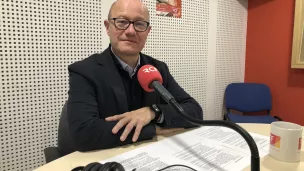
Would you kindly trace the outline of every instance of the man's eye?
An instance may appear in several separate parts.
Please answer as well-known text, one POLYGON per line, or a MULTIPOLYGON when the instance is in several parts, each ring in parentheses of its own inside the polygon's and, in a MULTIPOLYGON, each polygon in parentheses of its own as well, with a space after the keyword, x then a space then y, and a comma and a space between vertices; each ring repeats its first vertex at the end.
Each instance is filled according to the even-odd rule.
POLYGON ((145 24, 140 22, 141 23, 136 23, 137 26, 142 26, 140 27, 145 26, 145 24))
POLYGON ((117 23, 120 24, 128 24, 128 21, 122 20, 118 20, 117 23))

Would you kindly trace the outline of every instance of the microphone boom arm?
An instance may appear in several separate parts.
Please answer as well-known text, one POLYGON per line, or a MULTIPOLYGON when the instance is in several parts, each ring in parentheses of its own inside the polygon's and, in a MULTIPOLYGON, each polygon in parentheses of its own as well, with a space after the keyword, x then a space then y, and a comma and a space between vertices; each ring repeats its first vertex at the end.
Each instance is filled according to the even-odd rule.
POLYGON ((193 118, 186 113, 181 106, 177 103, 172 95, 157 81, 153 81, 150 85, 152 87, 158 92, 165 101, 169 104, 184 118, 189 122, 192 124, 202 126, 223 126, 232 129, 237 132, 244 138, 248 145, 250 149, 251 153, 251 171, 260 171, 260 160, 258 148, 254 140, 250 134, 244 129, 240 126, 232 122, 228 121, 223 121, 219 120, 215 121, 209 120, 200 120, 193 118))

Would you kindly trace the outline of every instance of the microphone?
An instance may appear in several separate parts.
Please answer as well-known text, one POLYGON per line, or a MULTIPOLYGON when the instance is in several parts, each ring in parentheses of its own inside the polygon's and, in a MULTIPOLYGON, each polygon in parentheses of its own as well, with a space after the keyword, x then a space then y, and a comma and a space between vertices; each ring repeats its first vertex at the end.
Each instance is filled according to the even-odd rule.
POLYGON ((152 92, 155 90, 159 93, 166 102, 169 103, 171 99, 174 99, 172 95, 162 86, 163 81, 162 77, 160 73, 154 66, 150 65, 143 65, 139 70, 137 75, 139 83, 144 90, 148 92, 152 92))
POLYGON ((248 145, 250 149, 251 153, 251 171, 260 171, 260 161, 259 152, 256 144, 254 140, 248 132, 240 126, 234 123, 229 121, 215 120, 201 120, 193 118, 186 113, 183 109, 176 101, 174 98, 162 85, 163 81, 162 77, 159 71, 154 66, 150 65, 143 65, 139 70, 137 75, 139 83, 144 90, 148 92, 153 92, 154 90, 169 104, 184 118, 190 123, 194 125, 203 126, 221 126, 226 127, 232 129, 237 132, 244 138, 248 145))

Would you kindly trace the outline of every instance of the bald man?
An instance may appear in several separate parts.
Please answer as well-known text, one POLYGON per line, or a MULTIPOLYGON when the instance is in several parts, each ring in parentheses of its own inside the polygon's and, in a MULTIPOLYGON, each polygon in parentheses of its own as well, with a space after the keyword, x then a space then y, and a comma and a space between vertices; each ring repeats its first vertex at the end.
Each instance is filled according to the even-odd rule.
POLYGON ((138 0, 118 0, 111 7, 108 17, 104 22, 110 41, 109 47, 100 54, 94 54, 84 60, 76 62, 68 67, 69 73, 69 96, 67 104, 67 117, 69 130, 72 140, 59 147, 66 154, 72 152, 71 147, 75 150, 80 151, 85 151, 110 148, 145 140, 151 139, 157 135, 162 135, 185 128, 195 127, 184 119, 155 92, 148 93, 142 89, 137 79, 137 72, 140 67, 147 64, 155 66, 160 72, 163 78, 163 86, 175 97, 177 102, 181 105, 188 114, 197 119, 203 119, 201 106, 179 86, 170 73, 166 64, 142 53, 141 52, 144 47, 151 28, 149 14, 147 7, 138 0), (65 150, 67 145, 71 150, 65 150))

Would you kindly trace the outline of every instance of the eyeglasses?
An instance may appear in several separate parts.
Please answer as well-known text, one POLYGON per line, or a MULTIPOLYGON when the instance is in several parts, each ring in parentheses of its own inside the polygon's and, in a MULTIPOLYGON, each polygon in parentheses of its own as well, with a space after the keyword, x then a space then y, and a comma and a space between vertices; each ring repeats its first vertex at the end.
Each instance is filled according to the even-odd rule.
POLYGON ((126 19, 122 18, 113 18, 109 20, 114 20, 114 24, 116 28, 123 30, 125 30, 131 25, 129 24, 133 24, 134 29, 138 32, 145 32, 147 29, 150 23, 146 21, 137 20, 135 21, 130 21, 126 19))

